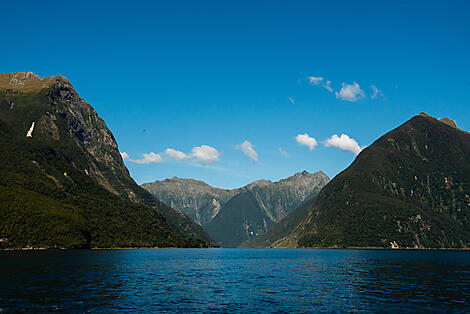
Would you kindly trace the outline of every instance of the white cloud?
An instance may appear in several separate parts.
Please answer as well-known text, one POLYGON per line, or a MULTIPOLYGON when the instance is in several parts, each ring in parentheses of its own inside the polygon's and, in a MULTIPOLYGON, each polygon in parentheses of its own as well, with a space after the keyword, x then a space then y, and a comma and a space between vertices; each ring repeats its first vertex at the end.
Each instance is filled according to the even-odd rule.
POLYGON ((190 157, 195 159, 193 160, 204 165, 206 165, 214 163, 219 161, 220 152, 216 149, 210 146, 206 145, 201 145, 201 146, 193 148, 190 157))
POLYGON ((379 97, 380 96, 384 97, 384 95, 382 91, 378 89, 375 85, 371 85, 372 93, 370 97, 371 99, 375 99, 379 97))
POLYGON ((307 79, 311 85, 322 87, 329 91, 329 92, 333 92, 333 90, 330 85, 331 85, 332 82, 330 80, 326 80, 322 77, 320 77, 309 76, 307 79))
POLYGON ((176 160, 184 160, 189 158, 191 157, 182 152, 171 148, 167 148, 164 153, 168 156, 176 160))
POLYGON ((342 85, 340 92, 335 92, 336 98, 339 98, 346 101, 355 102, 359 100, 360 99, 365 97, 365 93, 364 92, 360 87, 358 83, 354 82, 352 83, 354 84, 347 84, 343 82, 342 85))
POLYGON ((279 153, 285 157, 288 157, 286 158, 290 157, 290 154, 285 151, 280 147, 278 149, 279 153))
POLYGON ((362 149, 361 148, 357 142, 352 138, 345 134, 343 134, 339 136, 335 134, 332 137, 325 140, 324 145, 327 147, 335 147, 344 150, 350 151, 356 155, 358 155, 362 149))
POLYGON ((131 159, 129 155, 125 152, 121 152, 121 155, 124 160, 134 163, 141 164, 159 163, 163 163, 163 159, 160 154, 157 154, 153 152, 142 154, 143 158, 139 159, 131 159))
POLYGON ((303 145, 309 147, 309 151, 310 149, 312 151, 318 144, 315 138, 311 137, 306 133, 304 134, 300 134, 295 137, 295 141, 296 140, 298 144, 303 145))
POLYGON ((249 141, 245 140, 242 144, 235 146, 237 147, 235 148, 240 150, 254 162, 257 163, 258 161, 258 154, 254 149, 255 146, 251 143, 249 141))
POLYGON ((295 105, 295 102, 293 98, 291 97, 288 98, 288 99, 291 103, 291 104, 295 105))
POLYGON ((325 79, 322 77, 318 77, 311 76, 307 77, 307 78, 310 84, 314 85, 318 85, 325 79))
POLYGON ((127 161, 139 164, 161 163, 164 161, 161 154, 164 154, 169 157, 175 160, 181 161, 186 160, 197 162, 203 165, 208 165, 218 161, 221 154, 214 148, 210 146, 206 145, 201 145, 201 146, 193 148, 191 154, 185 154, 185 153, 171 148, 167 148, 164 152, 158 154, 151 152, 147 154, 142 154, 143 158, 139 159, 133 159, 125 152, 121 152, 122 158, 127 161))
POLYGON ((333 90, 330 86, 332 82, 329 80, 327 80, 323 86, 323 87, 329 91, 329 92, 333 92, 333 90))

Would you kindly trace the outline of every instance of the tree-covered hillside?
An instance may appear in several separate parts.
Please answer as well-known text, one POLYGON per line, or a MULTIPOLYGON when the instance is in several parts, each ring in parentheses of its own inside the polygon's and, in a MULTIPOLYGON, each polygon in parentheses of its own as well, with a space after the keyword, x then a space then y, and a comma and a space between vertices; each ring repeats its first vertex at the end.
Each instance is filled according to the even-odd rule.
POLYGON ((81 99, 67 80, 61 77, 41 78, 31 73, 14 73, 0 76, 0 185, 0 230, 1 246, 10 248, 33 247, 53 247, 76 248, 84 247, 181 246, 207 246, 209 238, 200 228, 186 217, 163 204, 135 184, 124 165, 113 136, 91 106, 81 99))
POLYGON ((470 134, 457 128, 453 122, 448 119, 438 120, 425 114, 420 114, 380 138, 360 153, 353 163, 323 188, 307 217, 291 234, 275 243, 276 246, 327 247, 398 247, 421 248, 468 248, 470 244, 470 134))

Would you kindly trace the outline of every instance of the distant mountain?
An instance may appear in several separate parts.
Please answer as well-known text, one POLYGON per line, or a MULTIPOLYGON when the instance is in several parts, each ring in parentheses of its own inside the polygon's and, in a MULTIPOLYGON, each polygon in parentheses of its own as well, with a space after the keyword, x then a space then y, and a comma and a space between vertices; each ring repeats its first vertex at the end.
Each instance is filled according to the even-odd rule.
POLYGON ((321 171, 312 174, 304 171, 285 179, 275 182, 264 180, 256 181, 243 188, 241 192, 232 198, 228 203, 224 204, 215 218, 203 228, 215 241, 220 242, 223 247, 235 247, 248 240, 264 233, 273 225, 281 220, 294 210, 305 200, 316 196, 325 185, 329 182, 329 178, 321 171))
POLYGON ((246 189, 252 192, 259 205, 266 214, 269 219, 276 223, 285 217, 305 200, 318 194, 323 187, 329 182, 328 176, 321 171, 310 173, 305 171, 294 174, 294 175, 276 182, 272 182, 267 180, 262 180, 256 181, 246 186, 246 189))
POLYGON ((213 187, 202 181, 175 177, 165 180, 142 184, 142 187, 166 204, 187 215, 199 224, 203 226, 210 222, 218 213, 225 203, 240 192, 248 190, 252 192, 260 207, 265 211, 272 221, 278 221, 286 216, 289 211, 311 195, 316 194, 322 186, 328 182, 329 178, 321 171, 311 174, 305 171, 296 174, 286 179, 281 180, 277 182, 272 182, 268 180, 259 180, 251 183, 241 188, 229 190, 221 189, 213 187))
POLYGON ((185 214, 200 225, 204 225, 213 219, 218 213, 222 205, 239 192, 239 189, 231 190, 226 190, 212 187, 204 182, 196 180, 173 177, 173 178, 142 184, 142 187, 166 204, 185 214))
POLYGON ((339 174, 323 188, 307 216, 289 235, 273 244, 279 247, 365 247, 420 248, 470 248, 470 134, 457 128, 454 122, 449 119, 438 120, 428 115, 422 113, 386 134, 362 151, 348 168, 339 174))
POLYGON ((260 233, 264 233, 274 222, 268 218, 263 210, 259 205, 255 197, 251 191, 247 190, 239 193, 227 202, 217 216, 210 222, 203 227, 209 235, 224 247, 236 247, 245 240, 253 237, 260 233))
POLYGON ((236 246, 249 239, 265 232, 274 224, 284 218, 302 202, 316 195, 330 179, 321 171, 312 174, 304 171, 274 183, 268 180, 259 180, 239 189, 227 190, 214 188, 201 181, 188 179, 173 178, 141 185, 158 198, 202 224, 204 229, 212 238, 223 246, 236 246))
POLYGON ((0 75, 0 186, 0 237, 2 246, 14 248, 25 247, 118 247, 141 246, 207 246, 210 239, 201 228, 187 217, 157 200, 133 181, 121 158, 116 141, 104 122, 90 105, 81 99, 68 80, 60 76, 52 77, 41 77, 29 72, 0 75))
POLYGON ((290 212, 287 216, 277 223, 269 228, 265 233, 262 233, 257 236, 250 239, 240 244, 239 247, 246 248, 265 248, 270 247, 277 241, 285 237, 290 234, 299 223, 303 221, 309 212, 313 205, 316 197, 315 196, 309 198, 303 202, 294 210, 290 212))

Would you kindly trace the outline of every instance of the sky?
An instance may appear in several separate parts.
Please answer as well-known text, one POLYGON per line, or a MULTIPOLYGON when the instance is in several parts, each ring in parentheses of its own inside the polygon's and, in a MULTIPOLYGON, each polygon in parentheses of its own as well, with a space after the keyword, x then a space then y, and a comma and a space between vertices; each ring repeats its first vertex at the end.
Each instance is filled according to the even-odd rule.
POLYGON ((381 136, 423 111, 438 118, 451 117, 463 130, 470 130, 470 1, 258 1, 6 1, 2 2, 0 65, 0 73, 30 71, 42 76, 63 75, 69 79, 82 98, 93 106, 113 133, 132 176, 139 184, 176 176, 202 180, 216 187, 235 188, 259 179, 279 180, 300 171, 322 171, 332 178, 349 165, 360 151, 381 136))

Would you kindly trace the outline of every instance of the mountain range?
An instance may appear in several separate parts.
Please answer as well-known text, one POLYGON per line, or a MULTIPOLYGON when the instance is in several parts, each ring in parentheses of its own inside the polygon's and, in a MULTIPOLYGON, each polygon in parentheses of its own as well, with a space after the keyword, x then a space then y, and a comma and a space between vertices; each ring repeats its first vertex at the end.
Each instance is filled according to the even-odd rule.
POLYGON ((245 241, 265 232, 274 224, 280 221, 296 208, 305 200, 314 197, 330 179, 322 172, 310 173, 303 171, 285 179, 275 182, 267 180, 258 180, 238 189, 226 190, 214 188, 203 182, 190 179, 173 178, 141 185, 155 196, 180 211, 186 214, 202 225, 203 229, 216 241, 225 247, 235 247, 245 241))
POLYGON ((80 97, 68 80, 63 77, 39 77, 29 71, 0 75, 0 183, 3 187, 0 191, 0 235, 2 247, 19 248, 26 247, 71 248, 153 246, 167 247, 182 246, 208 246, 211 239, 200 227, 186 216, 165 205, 135 183, 124 164, 113 135, 94 109, 80 97))

